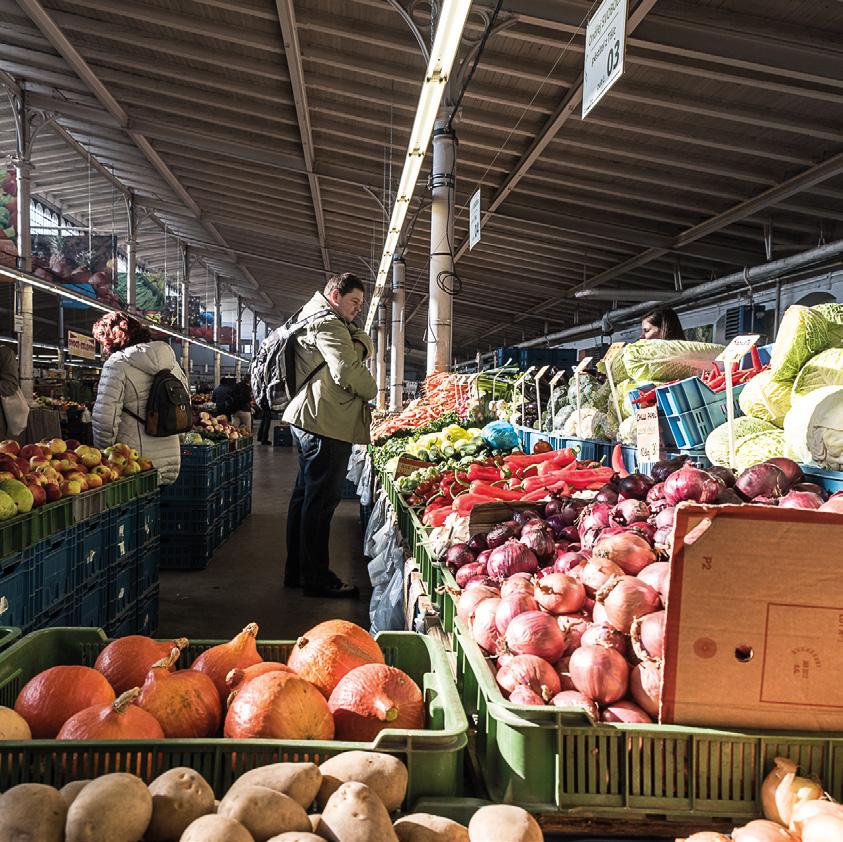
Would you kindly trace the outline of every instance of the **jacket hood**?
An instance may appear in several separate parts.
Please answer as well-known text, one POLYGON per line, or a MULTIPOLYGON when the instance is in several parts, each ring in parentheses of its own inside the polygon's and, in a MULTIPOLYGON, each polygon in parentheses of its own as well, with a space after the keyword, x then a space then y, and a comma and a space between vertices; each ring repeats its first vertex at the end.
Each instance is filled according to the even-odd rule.
POLYGON ((176 364, 176 359, 173 350, 165 341, 155 341, 148 343, 141 343, 124 349, 113 356, 120 356, 131 366, 150 375, 154 375, 162 369, 172 369, 176 364))

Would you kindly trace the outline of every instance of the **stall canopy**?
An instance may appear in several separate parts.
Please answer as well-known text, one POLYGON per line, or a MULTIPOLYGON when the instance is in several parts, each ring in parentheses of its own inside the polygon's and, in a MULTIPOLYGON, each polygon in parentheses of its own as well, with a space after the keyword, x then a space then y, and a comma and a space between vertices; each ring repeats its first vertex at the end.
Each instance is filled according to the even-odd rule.
MULTIPOLYGON (((843 3, 791 0, 630 0, 625 75, 584 120, 580 118, 585 22, 597 5, 579 0, 503 0, 455 121, 458 138, 455 254, 461 286, 455 300, 454 345, 464 351, 530 338, 594 316, 641 290, 673 290, 816 246, 841 235, 843 180, 840 125, 843 114, 843 3), (467 241, 470 196, 482 188, 483 240, 469 252, 467 241), (609 291, 573 297, 580 288, 609 291)), ((390 200, 400 174, 425 65, 421 44, 430 44, 429 3, 403 6, 396 0, 0 0, 0 68, 26 87, 29 105, 54 118, 34 142, 34 191, 87 223, 126 239, 125 192, 133 191, 142 214, 138 253, 148 267, 163 268, 165 244, 188 243, 211 277, 215 274, 274 324, 303 304, 328 271, 353 271, 368 279, 380 261, 390 200)), ((407 251, 407 343, 421 349, 425 327, 429 223, 424 183, 416 191, 407 251)), ((466 36, 476 43, 492 19, 495 4, 474 3, 466 36)), ((0 122, 0 151, 14 150, 10 110, 0 122)))

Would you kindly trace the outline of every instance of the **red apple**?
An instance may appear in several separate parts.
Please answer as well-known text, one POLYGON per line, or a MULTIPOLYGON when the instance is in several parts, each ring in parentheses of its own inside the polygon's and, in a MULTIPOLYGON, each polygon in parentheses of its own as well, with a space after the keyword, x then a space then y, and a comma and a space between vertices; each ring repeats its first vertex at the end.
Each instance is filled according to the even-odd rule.
POLYGON ((0 471, 12 473, 14 479, 19 479, 23 476, 23 472, 20 467, 16 458, 8 454, 0 454, 0 471))
POLYGON ((64 480, 60 487, 62 496, 69 496, 81 494, 84 490, 80 481, 76 480, 64 480))
POLYGON ((45 504, 47 501, 47 495, 45 490, 38 482, 31 482, 26 485, 33 496, 33 507, 38 507, 45 504))
POLYGON ((13 456, 18 456, 21 451, 21 447, 19 443, 11 438, 6 440, 0 441, 0 452, 9 454, 13 456))
POLYGON ((62 498, 62 491, 59 483, 53 482, 49 482, 44 485, 46 496, 48 502, 54 502, 62 498))
POLYGON ((67 439, 65 441, 68 450, 76 451, 81 445, 80 441, 73 439, 67 439))
POLYGON ((30 460, 36 456, 41 457, 45 457, 49 460, 51 457, 51 452, 48 446, 45 448, 37 444, 27 444, 22 447, 19 455, 23 458, 30 460))

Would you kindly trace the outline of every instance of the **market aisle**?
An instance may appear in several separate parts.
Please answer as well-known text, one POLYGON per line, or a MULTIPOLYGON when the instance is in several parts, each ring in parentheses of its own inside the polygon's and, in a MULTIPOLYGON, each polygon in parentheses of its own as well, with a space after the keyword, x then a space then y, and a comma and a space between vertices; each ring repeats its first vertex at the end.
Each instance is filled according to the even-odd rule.
POLYGON ((340 577, 357 585, 362 592, 359 600, 322 600, 303 597, 300 591, 284 589, 281 584, 287 506, 296 475, 296 460, 293 449, 255 445, 253 507, 250 516, 217 551, 205 571, 161 571, 159 637, 219 638, 227 636, 252 620, 260 624, 260 637, 266 639, 294 639, 314 624, 333 617, 345 618, 369 628, 368 606, 371 593, 366 566, 362 558, 358 501, 342 501, 333 520, 331 539, 332 567, 340 577))

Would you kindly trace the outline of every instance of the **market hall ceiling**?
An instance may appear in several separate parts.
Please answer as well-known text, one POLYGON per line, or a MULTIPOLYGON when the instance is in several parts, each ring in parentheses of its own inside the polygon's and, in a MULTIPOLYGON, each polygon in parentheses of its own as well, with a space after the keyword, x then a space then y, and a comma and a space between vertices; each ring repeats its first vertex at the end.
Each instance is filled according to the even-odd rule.
MULTIPOLYGON (((592 318, 614 302, 572 297, 577 288, 675 289, 800 251, 839 235, 842 215, 843 3, 785 0, 630 0, 625 75, 583 121, 580 116, 585 20, 597 5, 579 0, 504 0, 455 122, 458 136, 455 251, 462 288, 455 300, 454 345, 467 351, 521 340, 592 318), (482 188, 484 224, 480 244, 467 250, 468 199, 482 188)), ((84 222, 126 237, 125 191, 133 191, 144 214, 138 256, 153 269, 178 261, 178 243, 188 243, 200 261, 191 278, 201 295, 207 269, 274 323, 301 306, 329 269, 369 276, 381 257, 390 189, 398 180, 426 63, 405 16, 416 20, 429 41, 427 4, 401 8, 396 0, 0 0, 0 68, 25 86, 30 105, 55 117, 34 143, 34 191, 84 222)), ((415 212, 428 190, 420 183, 410 217, 416 216, 407 247, 408 343, 418 349, 424 344, 430 211, 415 212)), ((467 38, 478 42, 496 4, 474 3, 467 38)), ((14 151, 11 110, 2 105, 0 152, 14 151)))

